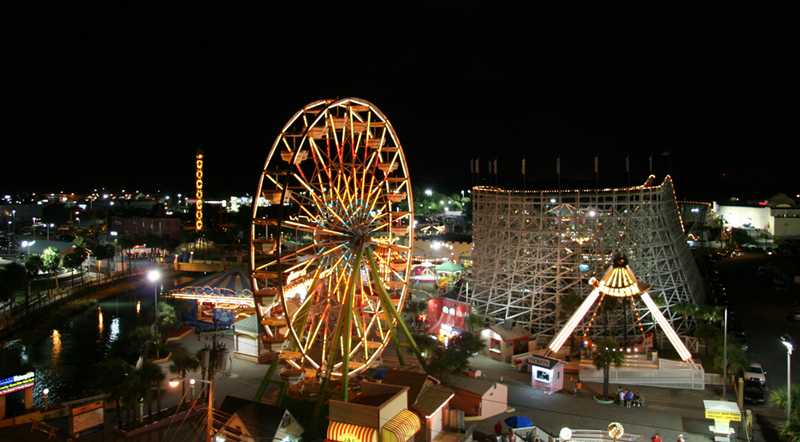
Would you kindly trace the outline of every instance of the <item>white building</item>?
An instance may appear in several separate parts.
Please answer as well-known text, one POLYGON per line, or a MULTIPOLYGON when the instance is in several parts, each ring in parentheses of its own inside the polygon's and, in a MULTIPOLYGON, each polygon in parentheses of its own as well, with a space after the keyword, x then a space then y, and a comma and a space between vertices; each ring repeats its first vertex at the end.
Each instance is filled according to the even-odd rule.
POLYGON ((756 229, 768 231, 775 239, 800 237, 800 211, 795 200, 784 194, 777 194, 768 200, 761 203, 757 206, 737 205, 730 203, 714 203, 714 211, 723 217, 725 227, 748 229, 756 229))

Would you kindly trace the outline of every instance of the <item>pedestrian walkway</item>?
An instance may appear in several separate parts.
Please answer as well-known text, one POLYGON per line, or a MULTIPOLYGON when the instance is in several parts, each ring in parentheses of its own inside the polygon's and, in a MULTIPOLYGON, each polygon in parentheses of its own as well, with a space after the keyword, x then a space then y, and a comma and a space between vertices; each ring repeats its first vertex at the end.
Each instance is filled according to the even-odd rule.
MULTIPOLYGON (((605 429, 610 422, 621 422, 627 432, 641 435, 643 440, 648 440, 655 432, 659 432, 664 441, 677 440, 678 434, 683 434, 687 441, 707 441, 712 438, 708 428, 712 421, 704 418, 703 399, 718 399, 718 393, 711 391, 681 390, 652 387, 633 387, 634 391, 638 391, 644 400, 645 406, 641 408, 625 408, 618 405, 606 405, 598 403, 593 399, 594 394, 602 393, 602 384, 585 382, 579 395, 573 394, 574 378, 568 379, 562 392, 550 395, 530 387, 530 374, 515 369, 509 365, 479 355, 471 360, 472 367, 481 370, 484 379, 501 382, 509 386, 508 404, 514 411, 479 422, 476 429, 487 434, 493 434, 496 422, 512 415, 523 415, 531 418, 535 425, 552 434, 558 434, 562 427, 586 429, 605 429)), ((760 433, 756 433, 753 440, 766 440, 760 433)), ((617 386, 612 384, 608 387, 611 394, 616 392, 617 386)), ((737 425, 736 432, 741 433, 737 425)))

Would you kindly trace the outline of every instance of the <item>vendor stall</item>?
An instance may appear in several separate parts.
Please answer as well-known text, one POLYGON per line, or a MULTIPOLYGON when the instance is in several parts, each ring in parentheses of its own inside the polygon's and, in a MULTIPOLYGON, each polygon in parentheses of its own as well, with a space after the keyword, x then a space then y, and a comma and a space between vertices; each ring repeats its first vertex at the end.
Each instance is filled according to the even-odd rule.
POLYGON ((563 389, 564 377, 564 362, 559 360, 541 356, 528 356, 527 360, 530 367, 531 375, 531 384, 533 388, 547 392, 549 394, 559 391, 563 389))

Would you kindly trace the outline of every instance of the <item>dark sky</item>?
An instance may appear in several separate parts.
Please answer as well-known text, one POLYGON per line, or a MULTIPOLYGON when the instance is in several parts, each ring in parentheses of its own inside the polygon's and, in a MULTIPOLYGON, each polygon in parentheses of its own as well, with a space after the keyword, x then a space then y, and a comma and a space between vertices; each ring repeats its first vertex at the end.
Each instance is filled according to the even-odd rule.
POLYGON ((599 154, 603 184, 624 184, 624 155, 631 155, 632 182, 641 182, 647 174, 647 157, 654 152, 659 179, 669 169, 684 198, 780 191, 800 193, 795 171, 798 167, 796 53, 785 27, 750 14, 723 16, 720 12, 616 11, 518 11, 494 2, 452 2, 444 6, 381 10, 373 3, 344 12, 336 3, 330 12, 305 3, 297 10, 244 10, 192 3, 169 7, 110 1, 9 14, 6 18, 15 25, 5 40, 3 160, 0 189, 79 190, 105 185, 131 188, 187 190, 191 187, 193 151, 201 144, 207 156, 207 189, 212 193, 253 192, 269 145, 288 118, 303 105, 318 98, 358 96, 377 104, 395 125, 411 165, 415 185, 454 189, 467 188, 470 158, 499 159, 501 182, 518 185, 520 157, 527 156, 530 185, 549 186, 555 181, 555 157, 561 154, 564 185, 591 183, 593 156, 599 154))

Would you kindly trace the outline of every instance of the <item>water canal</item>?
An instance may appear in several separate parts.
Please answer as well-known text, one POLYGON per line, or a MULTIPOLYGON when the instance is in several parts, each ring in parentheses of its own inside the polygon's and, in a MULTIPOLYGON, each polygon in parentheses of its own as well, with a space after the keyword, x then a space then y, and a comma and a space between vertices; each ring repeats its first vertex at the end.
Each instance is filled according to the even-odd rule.
MULTIPOLYGON (((66 317, 55 312, 12 338, 6 345, 14 349, 21 363, 31 365, 35 373, 34 406, 43 406, 43 389, 49 389, 48 400, 50 405, 99 392, 95 366, 100 362, 120 353, 120 347, 125 345, 125 339, 138 327, 151 325, 154 320, 154 286, 149 283, 136 284, 118 294, 101 299, 95 303, 87 302, 78 312, 66 317)), ((186 283, 191 278, 183 277, 179 279, 165 279, 159 289, 171 289, 179 283, 186 283)))

